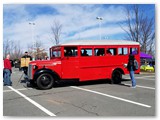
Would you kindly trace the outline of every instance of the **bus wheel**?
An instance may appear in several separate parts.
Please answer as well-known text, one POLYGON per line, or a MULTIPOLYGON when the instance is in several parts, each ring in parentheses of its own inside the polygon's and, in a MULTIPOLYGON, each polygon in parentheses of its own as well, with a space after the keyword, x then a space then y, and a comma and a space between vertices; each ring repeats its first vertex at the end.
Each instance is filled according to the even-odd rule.
POLYGON ((44 73, 40 75, 37 79, 37 84, 38 88, 44 90, 52 88, 54 84, 54 78, 52 77, 53 76, 47 73, 44 73))
POLYGON ((111 84, 120 84, 122 79, 122 75, 120 71, 118 70, 114 70, 112 74, 111 84))

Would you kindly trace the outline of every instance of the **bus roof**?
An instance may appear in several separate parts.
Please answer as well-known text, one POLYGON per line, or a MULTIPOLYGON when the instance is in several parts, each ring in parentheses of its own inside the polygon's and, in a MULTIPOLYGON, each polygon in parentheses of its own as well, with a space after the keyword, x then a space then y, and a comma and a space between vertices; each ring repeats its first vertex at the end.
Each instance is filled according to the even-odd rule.
POLYGON ((122 40, 74 40, 70 41, 67 41, 58 45, 59 46, 63 46, 78 45, 139 45, 139 43, 134 41, 122 40))

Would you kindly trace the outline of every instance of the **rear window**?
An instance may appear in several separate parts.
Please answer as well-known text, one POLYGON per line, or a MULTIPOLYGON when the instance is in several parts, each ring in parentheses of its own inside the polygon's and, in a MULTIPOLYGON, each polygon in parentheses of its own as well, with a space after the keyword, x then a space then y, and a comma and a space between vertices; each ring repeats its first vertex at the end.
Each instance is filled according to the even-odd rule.
POLYGON ((138 53, 138 48, 132 47, 134 48, 130 48, 130 54, 135 55, 139 54, 138 53))

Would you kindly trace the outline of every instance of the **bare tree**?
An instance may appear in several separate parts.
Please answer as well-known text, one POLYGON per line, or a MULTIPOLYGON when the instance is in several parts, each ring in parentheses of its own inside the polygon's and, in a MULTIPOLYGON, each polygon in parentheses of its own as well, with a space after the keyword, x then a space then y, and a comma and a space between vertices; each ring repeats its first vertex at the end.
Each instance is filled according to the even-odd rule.
POLYGON ((57 20, 56 19, 53 21, 53 25, 51 26, 52 34, 53 34, 53 38, 51 39, 52 43, 57 45, 58 44, 59 44, 60 37, 62 28, 62 24, 57 20))
POLYGON ((34 46, 31 44, 27 44, 28 52, 28 54, 32 56, 33 58, 34 54, 33 56, 34 52, 34 46))
POLYGON ((155 34, 153 34, 151 38, 152 39, 149 43, 148 50, 148 54, 155 55, 155 34))
POLYGON ((127 36, 125 36, 125 39, 139 42, 139 38, 140 30, 139 28, 140 24, 139 19, 140 21, 139 14, 139 8, 137 6, 133 6, 133 8, 131 9, 128 7, 126 7, 126 19, 127 29, 126 29, 122 26, 125 24, 120 24, 120 26, 127 34, 127 36), (134 17, 134 21, 133 19, 134 17), (135 14, 132 14, 133 13, 135 14))
POLYGON ((148 16, 147 18, 146 16, 143 20, 142 18, 141 29, 141 38, 139 42, 141 43, 141 51, 146 52, 144 53, 148 53, 149 48, 148 50, 148 48, 151 46, 153 46, 152 43, 153 45, 155 38, 154 40, 155 36, 155 33, 153 29, 153 24, 154 26, 153 21, 153 19, 149 20, 148 16))
MULTIPOLYGON (((127 7, 126 10, 126 19, 127 29, 126 29, 122 26, 125 24, 122 24, 120 25, 123 30, 127 33, 127 36, 124 38, 126 39, 134 41, 139 42, 141 47, 141 51, 146 52, 144 53, 148 53, 150 47, 155 47, 154 44, 153 45, 155 39, 154 38, 155 31, 154 28, 154 20, 152 17, 151 19, 147 16, 145 15, 143 11, 140 10, 138 5, 134 5, 131 7, 127 7)), ((153 54, 154 50, 153 52, 152 50, 152 56, 153 54)), ((150 52, 151 53, 151 50, 150 52)))
POLYGON ((9 52, 10 54, 10 49, 9 51, 10 47, 10 40, 8 39, 4 41, 3 42, 3 57, 4 59, 9 52))
POLYGON ((19 43, 21 42, 17 41, 14 42, 8 39, 4 41, 3 42, 3 57, 4 57, 9 53, 10 54, 10 58, 13 60, 18 59, 20 58, 22 54, 22 50, 19 43))
POLYGON ((33 57, 36 59, 43 59, 46 55, 47 57, 47 53, 46 53, 44 48, 43 47, 41 42, 42 41, 36 40, 34 44, 35 45, 28 44, 28 53, 33 57))
POLYGON ((22 55, 23 53, 19 43, 20 43, 20 41, 16 41, 15 43, 14 41, 13 47, 12 58, 15 59, 19 59, 22 55))

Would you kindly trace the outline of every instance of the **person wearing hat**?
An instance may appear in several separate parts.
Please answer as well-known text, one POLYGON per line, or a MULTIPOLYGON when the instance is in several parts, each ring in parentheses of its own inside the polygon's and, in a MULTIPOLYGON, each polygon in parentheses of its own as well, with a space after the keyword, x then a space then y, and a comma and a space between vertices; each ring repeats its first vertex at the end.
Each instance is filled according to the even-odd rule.
POLYGON ((28 52, 26 51, 24 56, 21 58, 30 58, 31 61, 32 59, 32 58, 29 54, 28 56, 28 52))
POLYGON ((132 87, 131 85, 132 88, 136 88, 136 81, 134 75, 135 68, 134 65, 135 59, 134 55, 130 54, 132 55, 129 55, 128 64, 127 63, 127 68, 129 72, 132 83, 132 87))
MULTIPOLYGON (((28 70, 28 66, 24 66, 26 67, 22 67, 23 70, 25 74, 25 78, 24 76, 25 79, 29 77, 27 77, 28 70)), ((32 58, 29 54, 28 56, 28 52, 26 51, 24 56, 21 57, 24 58, 30 58, 30 61, 32 61, 32 58)))

